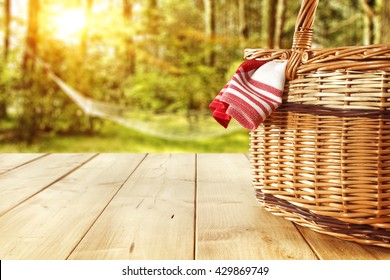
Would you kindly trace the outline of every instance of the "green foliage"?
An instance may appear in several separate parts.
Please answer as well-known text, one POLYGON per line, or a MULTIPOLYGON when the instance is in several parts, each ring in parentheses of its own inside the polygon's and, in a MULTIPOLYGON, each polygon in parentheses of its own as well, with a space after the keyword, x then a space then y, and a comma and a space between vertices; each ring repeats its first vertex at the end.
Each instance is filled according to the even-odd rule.
POLYGON ((129 104, 136 104, 140 109, 154 113, 171 112, 176 111, 181 108, 180 101, 177 101, 180 89, 177 85, 177 80, 171 80, 170 76, 164 73, 150 72, 147 75, 143 74, 136 74, 135 76, 128 79, 128 86, 125 90, 125 95, 129 101, 129 104))
POLYGON ((314 40, 315 43, 324 47, 330 47, 352 45, 359 45, 363 44, 363 32, 360 31, 363 29, 363 13, 359 11, 359 0, 349 0, 345 1, 320 1, 316 18, 314 40))
MULTIPOLYGON (((67 9, 83 8, 80 1, 41 1, 40 18, 37 55, 62 79, 85 96, 97 101, 107 102, 150 114, 179 114, 189 118, 207 111, 209 103, 226 83, 242 60, 243 47, 257 48, 266 46, 266 36, 267 9, 263 9, 268 0, 246 1, 249 37, 242 43, 237 5, 238 1, 216 0, 216 35, 211 39, 205 35, 205 18, 203 1, 161 0, 133 1, 132 19, 127 21, 123 17, 123 1, 95 0, 93 12, 83 40, 83 31, 65 38, 54 20, 67 9), (216 57, 214 65, 209 65, 207 55, 213 51, 216 57), (131 62, 136 66, 129 72, 131 62), (82 48, 84 38, 86 50, 82 48)), ((110 130, 108 124, 86 116, 48 77, 43 67, 38 64, 32 69, 24 72, 21 67, 24 54, 26 20, 22 10, 15 10, 12 33, 12 44, 7 63, 1 62, 0 69, 0 136, 8 132, 36 145, 45 137, 45 145, 62 150, 54 142, 57 136, 69 135, 69 146, 77 143, 79 135, 91 134, 95 143, 100 143, 99 136, 104 138, 111 134, 146 141, 134 132, 128 134, 117 128, 110 130), (7 117, 1 112, 7 112, 8 121, 1 120, 7 117)), ((341 0, 337 1, 320 1, 315 27, 314 43, 318 47, 361 44, 363 36, 364 14, 358 0, 341 0)), ((287 48, 291 46, 294 27, 300 1, 287 0, 286 20, 282 31, 283 37, 280 47, 287 48)), ((202 144, 208 147, 206 151, 219 150, 217 142, 209 141, 202 144)), ((149 144, 148 148, 154 146, 163 149, 163 142, 149 144)), ((39 146, 38 150, 43 151, 45 146, 39 146)), ((122 149, 132 149, 128 145, 122 149)), ((138 146, 132 141, 132 147, 138 146)), ((133 148, 139 152, 143 149, 133 148)))

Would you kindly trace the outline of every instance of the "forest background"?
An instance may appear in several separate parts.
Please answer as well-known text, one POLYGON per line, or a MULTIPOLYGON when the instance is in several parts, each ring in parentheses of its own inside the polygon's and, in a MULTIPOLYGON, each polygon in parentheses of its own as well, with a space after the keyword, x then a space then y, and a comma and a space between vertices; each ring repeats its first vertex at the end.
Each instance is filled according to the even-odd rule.
MULTIPOLYGON (((2 51, 0 58, 0 152, 231 152, 248 152, 248 131, 233 126, 226 130, 212 120, 208 106, 243 60, 243 49, 248 48, 290 48, 300 1, 293 0, 63 0, 0 0, 0 47, 2 51)), ((314 37, 314 47, 330 47, 390 42, 390 0, 321 0, 317 12, 314 37)))

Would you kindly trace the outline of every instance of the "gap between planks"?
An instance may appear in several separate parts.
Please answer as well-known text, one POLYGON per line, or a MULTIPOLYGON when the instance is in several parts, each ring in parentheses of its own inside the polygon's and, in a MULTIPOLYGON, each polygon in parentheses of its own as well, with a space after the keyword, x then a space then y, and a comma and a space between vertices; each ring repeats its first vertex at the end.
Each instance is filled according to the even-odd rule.
POLYGON ((112 197, 107 204, 102 210, 90 227, 80 239, 78 243, 76 244, 74 248, 69 254, 66 258, 68 260, 73 253, 85 237, 94 225, 98 219, 99 219, 118 193, 126 183, 132 175, 137 169, 147 156, 147 154, 145 154, 145 155, 142 159, 134 169, 125 180, 112 197))
POLYGON ((62 179, 13 209, 0 218, 0 259, 65 259, 78 242, 85 232, 96 219, 101 210, 112 197, 118 188, 128 176, 127 172, 131 172, 135 165, 137 165, 142 155, 101 154, 92 160, 62 179))
POLYGON ((0 153, 0 175, 10 171, 34 161, 49 155, 50 154, 32 153, 0 153))
POLYGON ((255 198, 251 178, 250 162, 245 154, 200 154, 198 160, 198 170, 197 225, 197 259, 207 260, 213 259, 318 259, 291 222, 272 215, 261 209, 255 198))
POLYGON ((1 187, 0 192, 0 217, 13 209, 64 178, 78 169, 86 163, 94 158, 97 155, 91 154, 49 154, 27 162, 7 172, 0 175, 0 183, 1 187))
POLYGON ((72 253, 68 259, 154 259, 158 260, 165 259, 193 259, 194 240, 194 202, 195 154, 150 154, 135 171, 130 178, 117 193, 105 210, 91 228, 72 253))
MULTIPOLYGON (((387 249, 361 245, 316 233, 301 227, 291 228, 292 223, 262 210, 254 197, 251 182, 250 167, 247 155, 241 154, 202 154, 182 156, 189 157, 185 160, 178 155, 146 155, 135 165, 125 154, 94 156, 75 169, 74 162, 66 166, 68 173, 15 206, 0 218, 0 258, 38 258, 61 259, 66 258, 81 259, 91 253, 98 259, 104 259, 101 254, 109 258, 162 259, 299 259, 349 259, 390 259, 390 251, 387 249), (133 236, 129 243, 128 236, 119 238, 114 234, 124 234, 130 229, 115 233, 115 228, 108 227, 114 237, 127 241, 122 244, 125 254, 120 253, 121 247, 96 248, 88 252, 89 235, 99 233, 98 227, 105 230, 111 218, 115 219, 117 206, 127 201, 119 197, 122 192, 133 198, 134 208, 139 209, 138 218, 130 214, 129 218, 137 220, 151 232, 148 237, 133 236), (43 229, 53 215, 58 217, 54 220, 60 228, 64 222, 63 217, 70 217, 75 224, 69 224, 71 239, 67 236, 61 241, 71 245, 66 248, 60 247, 53 251, 52 246, 57 246, 56 240, 31 222, 31 217, 39 220, 43 229), (176 227, 175 237, 170 240, 164 240, 164 231, 173 232, 163 224, 175 220, 182 210, 187 213, 180 219, 189 225, 190 230, 181 236, 182 230, 176 227), (175 191, 169 190, 168 185, 186 182, 188 191, 184 195, 190 204, 186 206, 180 205, 174 213, 167 210, 171 204, 177 205, 184 198, 169 200, 180 188, 175 191), (162 239, 154 243, 159 248, 168 248, 155 243, 166 241, 173 248, 178 239, 186 244, 180 247, 187 248, 176 256, 174 250, 169 253, 167 249, 160 256, 147 244, 157 236, 162 239), (70 203, 74 200, 84 202, 94 208, 94 213, 88 213, 88 207, 84 209, 86 214, 81 216, 74 215, 61 200, 67 196, 70 203), (87 193, 69 194, 75 183, 86 186, 87 193), (105 198, 97 197, 100 202, 87 197, 96 195, 97 189, 104 186, 110 188, 103 192, 105 198), (134 170, 124 178, 121 171, 130 164, 134 170), (142 215, 149 211, 155 211, 150 221, 142 215), (143 191, 157 183, 152 194, 143 191), (141 248, 149 250, 152 255, 142 255, 141 248), (163 223, 153 226, 153 219, 163 223), (61 205, 57 205, 49 199, 54 199, 61 205), (78 231, 73 227, 82 224, 78 231), (46 251, 41 246, 49 246, 46 251), (95 173, 97 177, 88 177, 95 173), (115 164, 119 157, 121 162, 115 164), (160 233, 152 232, 160 229, 160 233)), ((45 155, 36 159, 30 160, 0 175, 0 183, 11 179, 20 180, 28 190, 32 182, 39 186, 42 182, 36 172, 43 168, 38 163, 56 165, 52 155, 45 155), (28 171, 29 167, 33 168, 23 176, 23 170, 28 171)), ((43 172, 46 183, 65 171, 61 169, 51 168, 52 178, 43 172)), ((51 226, 54 235, 60 240, 63 233, 51 226)), ((85 213, 79 207, 78 212, 85 213)), ((123 221, 118 224, 124 226, 123 221)))

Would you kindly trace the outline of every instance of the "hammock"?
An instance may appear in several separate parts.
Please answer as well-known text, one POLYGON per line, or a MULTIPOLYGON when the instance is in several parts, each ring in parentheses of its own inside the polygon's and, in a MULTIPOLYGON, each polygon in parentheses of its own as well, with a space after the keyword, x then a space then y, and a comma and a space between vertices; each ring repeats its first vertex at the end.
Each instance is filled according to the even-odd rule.
POLYGON ((169 140, 186 141, 191 141, 217 137, 234 133, 242 129, 238 123, 233 123, 228 130, 222 129, 216 125, 209 114, 204 116, 200 113, 196 116, 199 118, 206 118, 204 122, 200 125, 195 126, 190 124, 188 120, 182 123, 178 123, 172 120, 172 115, 149 115, 148 119, 137 119, 134 112, 131 108, 127 108, 111 103, 94 100, 85 96, 70 86, 54 73, 50 70, 50 66, 36 57, 36 60, 46 71, 49 77, 86 115, 96 117, 114 122, 137 131, 150 135, 169 140))

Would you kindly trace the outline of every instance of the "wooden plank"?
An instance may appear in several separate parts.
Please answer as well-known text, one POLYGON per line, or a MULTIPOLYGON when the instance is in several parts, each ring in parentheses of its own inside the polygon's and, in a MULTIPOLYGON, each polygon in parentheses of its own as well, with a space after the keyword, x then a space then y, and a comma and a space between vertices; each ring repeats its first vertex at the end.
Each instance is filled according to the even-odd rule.
POLYGON ((306 228, 299 226, 299 230, 316 253, 320 259, 327 260, 390 260, 390 249, 373 246, 369 246, 361 245, 357 243, 343 240, 327 235, 318 233, 306 228))
POLYGON ((80 241, 133 171, 143 159, 145 155, 113 154, 104 154, 96 157, 68 176, 64 178, 7 213, 0 218, 0 259, 66 259, 80 241))
POLYGON ((70 259, 184 259, 193 259, 194 251, 194 204, 195 182, 195 154, 154 154, 148 156, 122 188, 70 257, 70 259))
POLYGON ((261 208, 255 198, 251 180, 250 164, 245 154, 199 154, 198 159, 197 192, 197 246, 196 259, 203 259, 317 259, 314 254, 292 223, 281 218, 272 215, 261 208))
POLYGON ((0 216, 2 215, 14 207, 52 184, 93 157, 93 154, 52 154, 31 162, 11 171, 0 175, 0 216))
POLYGON ((0 153, 0 174, 4 173, 23 165, 41 157, 45 156, 45 154, 35 153, 0 153))

